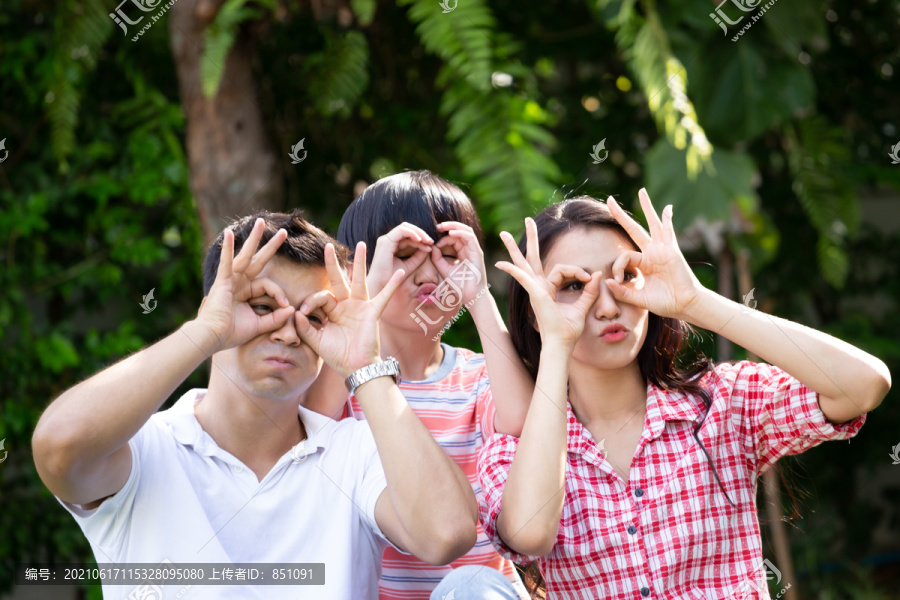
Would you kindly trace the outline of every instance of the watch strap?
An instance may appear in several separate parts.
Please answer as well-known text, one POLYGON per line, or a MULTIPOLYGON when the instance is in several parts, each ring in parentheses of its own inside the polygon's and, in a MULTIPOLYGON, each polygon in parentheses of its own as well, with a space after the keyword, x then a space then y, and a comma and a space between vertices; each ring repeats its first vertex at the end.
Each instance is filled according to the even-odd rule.
POLYGON ((399 385, 400 375, 399 363, 393 357, 389 357, 384 361, 374 363, 361 368, 354 372, 345 379, 345 385, 350 393, 354 394, 356 389, 365 382, 378 377, 387 376, 391 376, 394 380, 399 385))

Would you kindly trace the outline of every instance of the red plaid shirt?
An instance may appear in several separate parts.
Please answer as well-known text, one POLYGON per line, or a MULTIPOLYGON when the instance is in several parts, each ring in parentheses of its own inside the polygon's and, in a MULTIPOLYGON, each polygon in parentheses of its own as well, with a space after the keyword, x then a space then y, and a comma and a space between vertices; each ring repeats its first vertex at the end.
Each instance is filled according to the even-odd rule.
POLYGON ((756 503, 757 477, 783 456, 802 452, 824 441, 853 438, 865 421, 865 414, 845 424, 833 425, 823 417, 816 393, 777 367, 746 362, 719 364, 700 381, 711 393, 713 403, 699 434, 735 507, 728 503, 691 431, 704 412, 700 397, 663 390, 649 383, 644 426, 626 484, 604 458, 591 435, 568 407, 566 493, 556 544, 546 557, 529 557, 514 552, 499 538, 496 527, 503 491, 519 440, 507 435, 495 434, 481 451, 478 468, 484 499, 479 508, 484 530, 501 553, 520 564, 536 560, 547 583, 548 600, 572 600, 665 598, 675 600, 718 600, 726 598, 769 598, 765 571, 776 585, 786 586, 775 566, 763 561, 756 503))

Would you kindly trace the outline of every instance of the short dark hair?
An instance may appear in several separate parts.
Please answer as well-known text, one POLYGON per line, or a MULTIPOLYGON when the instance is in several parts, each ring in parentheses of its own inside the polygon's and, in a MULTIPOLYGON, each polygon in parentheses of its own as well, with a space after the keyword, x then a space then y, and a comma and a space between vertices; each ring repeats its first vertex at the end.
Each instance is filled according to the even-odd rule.
MULTIPOLYGON (((258 218, 265 219, 265 228, 258 247, 263 247, 283 227, 287 232, 287 237, 275 254, 301 265, 310 265, 325 266, 324 254, 325 246, 329 243, 334 244, 337 261, 345 269, 349 261, 350 252, 347 248, 322 230, 303 218, 302 210, 296 209, 289 214, 277 212, 260 211, 237 220, 228 227, 234 234, 234 253, 238 253, 245 242, 258 218)), ((203 264, 203 277, 204 297, 208 294, 215 280, 220 261, 224 236, 224 229, 209 248, 203 264)))
POLYGON ((367 245, 367 267, 371 266, 374 249, 378 238, 403 222, 408 222, 419 227, 436 241, 445 234, 437 230, 437 224, 446 221, 456 221, 472 227, 479 242, 483 247, 483 235, 481 225, 472 202, 459 187, 427 170, 419 170, 400 173, 383 178, 367 187, 351 204, 342 217, 338 231, 338 240, 349 247, 353 247, 361 240, 367 245))

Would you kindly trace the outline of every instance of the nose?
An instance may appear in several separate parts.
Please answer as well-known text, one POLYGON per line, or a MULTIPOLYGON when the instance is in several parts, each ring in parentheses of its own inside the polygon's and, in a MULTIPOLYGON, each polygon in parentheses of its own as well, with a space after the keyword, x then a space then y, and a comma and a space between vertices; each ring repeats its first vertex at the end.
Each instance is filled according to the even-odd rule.
POLYGON ((441 278, 439 273, 436 267, 432 261, 430 254, 417 269, 415 275, 414 280, 417 285, 422 283, 431 282, 438 283, 441 278))
POLYGON ((598 296, 593 305, 592 310, 595 317, 599 320, 614 320, 620 316, 620 307, 612 292, 606 284, 601 279, 600 286, 600 291, 598 296))
POLYGON ((270 337, 271 341, 288 346, 299 346, 301 341, 297 333, 294 323, 294 317, 292 315, 283 326, 271 332, 270 337))

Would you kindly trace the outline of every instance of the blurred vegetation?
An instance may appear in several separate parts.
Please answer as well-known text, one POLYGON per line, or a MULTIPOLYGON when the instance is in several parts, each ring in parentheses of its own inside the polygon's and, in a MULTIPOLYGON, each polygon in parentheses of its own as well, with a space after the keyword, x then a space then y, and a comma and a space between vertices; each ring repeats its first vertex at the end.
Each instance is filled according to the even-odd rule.
MULTIPOLYGON (((522 218, 574 192, 616 197, 635 207, 637 190, 644 185, 660 207, 669 202, 701 280, 716 289, 721 256, 749 248, 757 298, 781 316, 827 331, 884 359, 896 374, 900 365, 900 206, 900 170, 886 155, 899 136, 900 2, 783 0, 734 43, 709 17, 714 2, 675 0, 659 7, 654 0, 556 0, 526 4, 504 0, 463 0, 447 14, 436 0, 352 0, 323 13, 309 2, 227 0, 207 31, 202 77, 204 93, 214 96, 221 75, 217 71, 237 35, 249 39, 260 102, 271 143, 281 158, 287 205, 304 207, 309 217, 332 232, 360 186, 398 170, 428 168, 464 186, 476 203, 486 231, 488 258, 500 256, 499 231, 523 232, 522 218), (863 220, 863 198, 894 198, 886 213, 863 220), (310 157, 292 166, 287 152, 302 137, 310 157), (609 158, 596 165, 588 154, 603 139, 609 158)), ((0 166, 0 436, 9 454, 0 474, 0 594, 10 588, 14 563, 43 560, 91 560, 89 547, 75 524, 38 480, 28 447, 40 410, 57 394, 105 366, 165 335, 194 313, 201 297, 202 238, 184 149, 185 125, 165 16, 134 43, 107 16, 116 7, 100 0, 4 0, 0 13, 0 136, 10 154, 0 166), (147 315, 137 305, 152 288, 159 307, 147 315)), ((900 531, 900 488, 881 485, 891 447, 900 442, 900 407, 893 392, 850 445, 835 442, 784 462, 803 515, 790 537, 802 598, 900 598, 900 541, 874 543, 878 527, 900 531)), ((479 348, 470 317, 464 316, 444 336, 449 343, 479 348)), ((205 385, 201 368, 178 391, 205 385)), ((506 286, 497 278, 491 290, 504 304, 506 286)), ((707 335, 699 347, 714 356, 714 341, 707 335)))

